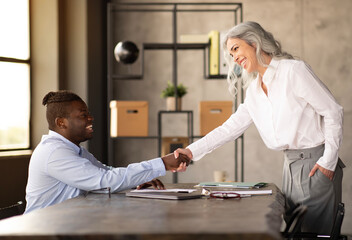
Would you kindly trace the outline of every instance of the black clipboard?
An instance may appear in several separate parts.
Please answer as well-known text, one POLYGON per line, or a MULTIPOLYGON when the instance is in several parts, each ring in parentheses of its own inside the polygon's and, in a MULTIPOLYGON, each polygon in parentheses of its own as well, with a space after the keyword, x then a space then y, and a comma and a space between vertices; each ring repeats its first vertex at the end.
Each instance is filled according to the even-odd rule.
POLYGON ((199 193, 191 193, 171 192, 128 192, 127 191, 126 196, 129 197, 149 198, 156 199, 175 200, 184 200, 200 198, 204 196, 199 193))

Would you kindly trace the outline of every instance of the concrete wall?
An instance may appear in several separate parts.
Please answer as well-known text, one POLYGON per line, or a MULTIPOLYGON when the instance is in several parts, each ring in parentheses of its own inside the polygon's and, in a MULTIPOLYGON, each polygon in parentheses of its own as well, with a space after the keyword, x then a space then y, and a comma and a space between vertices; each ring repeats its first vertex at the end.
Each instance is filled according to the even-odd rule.
MULTIPOLYGON (((343 231, 352 233, 352 174, 350 157, 352 140, 351 136, 352 116, 351 112, 352 106, 351 96, 349 93, 352 89, 352 73, 350 67, 352 63, 350 56, 352 52, 351 44, 352 36, 350 25, 352 19, 350 12, 352 9, 352 2, 347 0, 343 1, 324 0, 324 1, 313 0, 289 1, 278 1, 268 0, 266 1, 244 1, 244 19, 257 21, 262 23, 264 27, 272 31, 277 38, 280 39, 283 46, 288 51, 299 56, 310 64, 318 76, 327 86, 334 95, 339 103, 344 107, 344 130, 343 143, 340 150, 339 155, 346 165, 344 170, 343 189, 343 201, 346 207, 346 215, 343 227, 343 231), (261 10, 266 8, 271 9, 266 11, 261 10)), ((257 176, 271 176, 275 175, 273 169, 276 168, 276 174, 281 175, 281 162, 282 158, 281 154, 271 153, 262 145, 257 133, 253 128, 246 132, 246 150, 245 154, 247 167, 245 173, 249 178, 257 176), (251 151, 248 146, 255 146, 256 151, 251 151), (257 162, 263 162, 268 168, 257 162), (265 169, 263 174, 261 169, 265 169), (265 161, 257 161, 262 159, 265 161)), ((280 186, 281 180, 275 182, 280 186)))
MULTIPOLYGON (((349 156, 352 142, 351 135, 352 117, 351 112, 352 104, 350 92, 352 90, 351 51, 352 32, 350 30, 352 2, 348 0, 335 1, 328 0, 243 0, 243 21, 257 21, 266 29, 272 32, 281 43, 285 50, 308 62, 322 81, 326 84, 338 101, 344 108, 344 140, 340 152, 340 156, 346 164, 343 183, 343 200, 346 205, 346 214, 343 231, 351 233, 352 219, 352 179, 351 164, 349 156)), ((149 129, 150 135, 157 135, 157 111, 165 109, 165 102, 159 96, 167 81, 172 79, 172 56, 171 51, 148 51, 145 55, 145 75, 143 81, 119 81, 115 82, 114 94, 116 99, 127 100, 149 100, 149 129)), ((232 100, 227 91, 226 81, 210 80, 203 80, 203 67, 202 62, 203 56, 201 51, 178 51, 178 81, 185 84, 190 91, 183 99, 182 109, 194 111, 195 135, 199 134, 198 102, 202 100, 232 100)), ((246 132, 244 136, 244 181, 262 181, 273 182, 281 188, 283 157, 281 152, 275 152, 267 149, 253 125, 246 132)), ((130 14, 116 17, 117 25, 113 34, 115 43, 122 40, 130 40, 140 44, 144 42, 171 42, 171 15, 161 14, 156 21, 150 13, 136 15, 130 14)), ((179 174, 179 182, 196 182, 213 180, 213 170, 225 170, 228 174, 228 180, 234 180, 233 143, 229 143, 197 162, 184 173, 179 174)), ((178 23, 178 33, 204 34, 214 29, 221 31, 226 30, 232 26, 231 16, 225 13, 220 16, 216 14, 198 15, 183 14, 178 23)), ((155 157, 157 153, 157 140, 117 140, 115 144, 115 166, 125 166, 129 163, 155 157)), ((166 119, 164 125, 167 136, 185 136, 185 120, 180 117, 176 119, 166 119)), ((171 172, 166 177, 160 178, 166 182, 172 182, 171 172)), ((120 70, 115 62, 115 71, 120 70)), ((129 71, 135 71, 134 67, 129 67, 129 71)))

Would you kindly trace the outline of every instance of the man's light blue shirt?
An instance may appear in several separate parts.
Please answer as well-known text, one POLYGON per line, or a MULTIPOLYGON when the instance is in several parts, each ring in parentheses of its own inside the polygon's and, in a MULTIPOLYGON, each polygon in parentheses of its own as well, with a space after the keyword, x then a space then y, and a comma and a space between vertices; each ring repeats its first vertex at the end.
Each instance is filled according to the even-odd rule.
POLYGON ((49 130, 49 134, 42 137, 41 141, 34 151, 30 160, 28 181, 26 189, 26 198, 27 204, 25 213, 52 205, 77 196, 87 191, 109 187, 114 192, 132 188, 140 184, 150 181, 155 178, 165 175, 166 171, 162 159, 158 158, 143 162, 130 164, 125 168, 117 168, 109 167, 101 163, 90 153, 85 148, 77 146, 56 132, 49 130))

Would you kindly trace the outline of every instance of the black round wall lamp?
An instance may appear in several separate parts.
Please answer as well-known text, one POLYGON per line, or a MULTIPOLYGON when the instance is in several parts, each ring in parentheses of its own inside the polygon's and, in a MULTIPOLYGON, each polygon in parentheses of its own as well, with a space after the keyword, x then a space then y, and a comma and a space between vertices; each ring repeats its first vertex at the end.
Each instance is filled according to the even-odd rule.
POLYGON ((130 41, 122 41, 116 44, 114 51, 115 59, 118 61, 116 62, 120 62, 124 64, 130 64, 134 63, 137 59, 139 54, 139 50, 135 43, 134 43, 130 41))

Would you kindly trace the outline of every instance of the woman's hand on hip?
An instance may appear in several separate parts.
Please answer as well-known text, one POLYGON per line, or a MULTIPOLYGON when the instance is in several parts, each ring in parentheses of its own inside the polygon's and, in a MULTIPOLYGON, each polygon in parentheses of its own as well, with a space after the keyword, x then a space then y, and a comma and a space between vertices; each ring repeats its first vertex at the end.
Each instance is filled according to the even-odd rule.
POLYGON ((318 169, 327 177, 332 181, 334 176, 334 171, 329 170, 323 167, 316 163, 314 167, 312 169, 309 174, 309 177, 313 176, 318 169))

